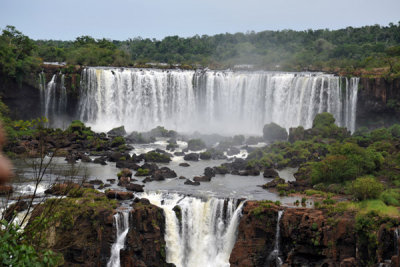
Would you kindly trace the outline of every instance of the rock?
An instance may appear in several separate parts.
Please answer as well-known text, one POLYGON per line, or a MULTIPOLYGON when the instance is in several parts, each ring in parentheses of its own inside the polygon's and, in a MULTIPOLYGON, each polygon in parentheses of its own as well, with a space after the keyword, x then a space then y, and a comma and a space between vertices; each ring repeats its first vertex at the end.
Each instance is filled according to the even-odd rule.
POLYGON ((206 146, 204 142, 200 139, 192 139, 188 141, 188 144, 187 149, 193 151, 198 151, 206 148, 206 146))
POLYGON ((125 137, 125 139, 131 143, 142 144, 147 144, 155 141, 155 138, 148 138, 143 136, 142 133, 134 132, 132 132, 132 133, 125 137))
POLYGON ((154 180, 150 177, 147 177, 141 181, 144 183, 151 182, 154 180))
POLYGON ((271 142, 277 141, 280 140, 284 141, 287 140, 288 136, 286 129, 282 127, 275 123, 269 123, 271 124, 266 124, 263 129, 263 136, 266 141, 271 142))
POLYGON ((113 199, 124 200, 133 199, 133 194, 132 192, 128 192, 112 190, 108 190, 106 193, 106 195, 109 199, 113 199))
POLYGON ((255 168, 251 168, 253 169, 249 169, 237 171, 237 175, 244 176, 256 176, 260 175, 260 171, 257 169, 255 168))
POLYGON ((262 187, 266 189, 270 188, 274 188, 279 184, 285 184, 285 180, 283 179, 278 177, 271 181, 263 185, 262 187))
POLYGON ((13 187, 9 185, 0 185, 0 195, 7 195, 13 193, 13 187))
POLYGON ((179 166, 184 167, 189 167, 190 165, 190 164, 183 162, 185 163, 180 163, 179 166))
POLYGON ((80 156, 81 161, 87 163, 91 163, 92 161, 92 159, 87 155, 82 153, 80 156))
POLYGON ((129 160, 121 161, 120 160, 116 162, 116 167, 119 168, 126 168, 130 169, 137 170, 141 167, 133 161, 129 160))
POLYGON ((179 179, 185 179, 187 178, 183 176, 179 176, 179 179))
POLYGON ((108 179, 106 180, 112 184, 114 184, 116 180, 117 179, 108 179))
POLYGON ((240 149, 239 149, 235 147, 231 147, 227 152, 228 157, 229 156, 231 156, 235 155, 240 154, 240 149))
POLYGON ((94 159, 93 162, 94 163, 102 165, 107 165, 106 161, 105 163, 105 159, 104 157, 101 157, 94 159))
POLYGON ((200 159, 203 160, 210 160, 212 158, 212 154, 209 152, 208 151, 200 153, 200 159))
POLYGON ((188 155, 187 153, 184 157, 184 160, 189 161, 198 161, 199 159, 199 154, 195 153, 190 153, 188 155))
POLYGON ((27 201, 21 200, 17 202, 12 204, 7 208, 3 214, 2 214, 4 219, 8 222, 9 222, 12 220, 16 213, 22 212, 23 211, 27 209, 28 207, 29 206, 27 201))
POLYGON ((151 176, 153 180, 163 180, 167 178, 173 178, 177 177, 177 174, 172 170, 167 167, 163 167, 158 170, 155 170, 151 176))
POLYGON ((265 179, 266 178, 274 178, 279 177, 279 173, 272 168, 265 168, 264 171, 263 175, 265 179))
POLYGON ((293 143, 300 140, 305 140, 305 131, 303 127, 301 126, 300 126, 296 128, 289 128, 289 142, 293 143))
POLYGON ((183 156, 186 154, 183 152, 175 152, 174 155, 177 156, 183 156))
POLYGON ((123 136, 127 134, 126 133, 124 126, 120 126, 120 127, 113 128, 113 129, 107 132, 107 135, 111 137, 123 136))
POLYGON ((123 177, 127 177, 132 178, 132 171, 128 170, 130 169, 125 168, 123 169, 117 174, 118 178, 123 177))
MULTIPOLYGON (((75 183, 55 183, 57 184, 52 184, 50 188, 45 190, 45 194, 60 195, 66 195, 73 189, 77 189, 81 186, 75 183)), ((89 186, 94 186, 92 185, 91 185, 89 186)))
POLYGON ((94 185, 93 185, 89 183, 83 183, 82 186, 84 188, 94 189, 94 185))
POLYGON ((166 153, 159 152, 153 151, 147 152, 144 156, 146 162, 166 163, 168 163, 171 161, 171 157, 170 154, 166 153))
POLYGON ((95 185, 99 185, 103 184, 103 181, 98 179, 94 179, 96 180, 90 180, 89 183, 95 185))
POLYGON ((154 171, 159 169, 157 165, 154 163, 145 163, 139 168, 144 169, 148 169, 150 173, 150 174, 154 172, 154 171))
POLYGON ((221 166, 214 167, 214 170, 216 174, 223 174, 221 175, 227 174, 229 173, 228 169, 225 165, 221 165, 221 166))
POLYGON ((153 205, 149 204, 148 200, 142 200, 133 203, 133 209, 130 211, 129 230, 127 234, 124 247, 120 252, 120 266, 133 267, 159 266, 168 267, 172 267, 175 265, 167 264, 166 261, 166 250, 165 252, 166 243, 164 239, 165 235, 165 217, 162 209, 153 205))
POLYGON ((120 160, 123 156, 124 158, 124 154, 120 152, 113 152, 109 155, 108 160, 108 161, 112 162, 116 162, 120 160))
POLYGON ((143 185, 136 184, 132 183, 129 183, 126 187, 126 189, 131 191, 138 192, 144 192, 143 187, 145 186, 143 185))
POLYGON ((200 185, 200 182, 196 181, 194 181, 194 182, 188 179, 185 179, 187 180, 183 183, 186 185, 191 185, 196 186, 200 185))
POLYGON ((216 172, 215 171, 213 168, 207 167, 206 169, 205 167, 204 174, 206 177, 215 177, 216 172))
POLYGON ((125 186, 130 183, 131 179, 130 177, 120 177, 119 179, 118 186, 125 186))
POLYGON ((203 176, 195 176, 193 179, 193 181, 198 182, 209 182, 211 181, 211 177, 203 176))
POLYGON ((22 154, 27 152, 26 148, 23 146, 16 146, 16 147, 12 149, 14 153, 18 154, 22 154))

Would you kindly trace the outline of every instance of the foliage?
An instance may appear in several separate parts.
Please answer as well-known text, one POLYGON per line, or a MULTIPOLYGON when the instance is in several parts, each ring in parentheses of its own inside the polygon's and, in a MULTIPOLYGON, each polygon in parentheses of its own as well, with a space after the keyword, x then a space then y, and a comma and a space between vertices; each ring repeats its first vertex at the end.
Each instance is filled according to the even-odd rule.
POLYGON ((378 198, 383 191, 383 185, 373 177, 371 176, 365 176, 363 177, 357 178, 354 182, 353 180, 351 191, 354 197, 359 200, 376 199, 378 198))
POLYGON ((195 151, 201 150, 206 148, 206 146, 204 142, 200 139, 192 139, 188 141, 188 146, 186 147, 190 150, 195 151))
POLYGON ((0 234, 0 261, 2 266, 33 266, 37 267, 46 266, 52 267, 53 266, 59 266, 62 262, 62 258, 50 250, 42 250, 38 251, 31 245, 26 242, 26 237, 24 233, 17 225, 13 224, 9 224, 4 220, 0 222, 1 227, 0 234))
POLYGON ((3 73, 7 77, 13 78, 20 82, 21 82, 24 77, 30 73, 34 72, 38 67, 40 62, 39 58, 34 56, 34 52, 36 48, 35 42, 20 32, 13 26, 6 26, 2 31, 2 35, 0 35, 0 73, 3 73))
POLYGON ((156 152, 152 151, 154 152, 149 152, 145 154, 145 160, 146 162, 150 162, 167 163, 171 161, 171 159, 169 155, 168 155, 156 152))
POLYGON ((264 125, 263 130, 263 135, 264 139, 270 142, 276 141, 279 140, 287 140, 288 135, 286 129, 281 127, 277 124, 272 122, 273 123, 271 123, 264 125))

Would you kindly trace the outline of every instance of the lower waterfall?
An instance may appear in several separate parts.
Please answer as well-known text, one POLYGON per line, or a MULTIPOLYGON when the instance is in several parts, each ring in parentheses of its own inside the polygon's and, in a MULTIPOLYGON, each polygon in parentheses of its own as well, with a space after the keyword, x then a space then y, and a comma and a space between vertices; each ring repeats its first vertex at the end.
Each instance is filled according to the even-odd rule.
POLYGON ((283 262, 281 258, 280 257, 280 220, 283 214, 283 211, 281 210, 279 211, 278 212, 277 224, 276 228, 275 239, 274 249, 273 250, 268 257, 266 266, 270 266, 270 265, 274 266, 279 267, 281 266, 283 262))
POLYGON ((166 247, 166 254, 167 262, 175 264, 178 267, 225 267, 230 266, 229 261, 230 254, 236 241, 237 229, 244 201, 240 202, 233 199, 225 199, 211 198, 203 199, 176 194, 149 193, 145 193, 140 196, 146 198, 153 204, 162 208, 164 211, 166 222, 166 231, 165 235, 166 247))
POLYGON ((126 236, 129 230, 129 211, 120 211, 114 215, 115 224, 116 232, 116 240, 111 249, 111 255, 109 260, 107 264, 107 267, 120 267, 120 250, 124 248, 124 247, 126 236))

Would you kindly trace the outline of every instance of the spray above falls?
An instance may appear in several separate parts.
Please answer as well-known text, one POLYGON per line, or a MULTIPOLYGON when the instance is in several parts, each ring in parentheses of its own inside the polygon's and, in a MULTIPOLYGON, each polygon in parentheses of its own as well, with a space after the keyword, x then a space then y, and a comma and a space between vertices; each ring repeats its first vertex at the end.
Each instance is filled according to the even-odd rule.
POLYGON ((231 133, 260 134, 264 124, 274 122, 286 128, 300 126, 310 128, 316 113, 329 112, 333 114, 339 126, 344 126, 353 131, 355 127, 355 117, 357 98, 358 78, 347 79, 328 74, 316 73, 286 73, 266 72, 196 71, 141 69, 117 68, 86 68, 82 74, 82 84, 78 115, 82 121, 90 124, 96 130, 105 131, 117 126, 123 125, 129 130, 145 131, 160 125, 170 129, 185 132, 231 133))

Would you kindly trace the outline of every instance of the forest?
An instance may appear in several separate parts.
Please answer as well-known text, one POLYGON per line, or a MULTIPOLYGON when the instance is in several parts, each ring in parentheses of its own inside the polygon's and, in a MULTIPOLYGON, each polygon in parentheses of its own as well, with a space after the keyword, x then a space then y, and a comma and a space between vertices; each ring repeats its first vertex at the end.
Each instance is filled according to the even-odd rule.
POLYGON ((44 40, 33 40, 19 32, 14 26, 8 26, 3 29, 0 38, 0 70, 8 76, 17 78, 37 67, 43 62, 65 62, 72 65, 97 66, 128 66, 145 67, 165 63, 157 66, 189 68, 202 68, 207 67, 213 69, 242 68, 251 68, 278 71, 323 71, 337 73, 344 75, 371 76, 381 76, 392 78, 400 77, 400 22, 396 24, 392 23, 386 26, 374 25, 356 28, 348 27, 344 29, 334 30, 327 29, 298 31, 289 30, 236 33, 227 33, 210 36, 206 35, 184 38, 177 36, 168 36, 161 40, 137 37, 122 41, 104 39, 96 39, 89 36, 81 36, 72 41, 44 40))

